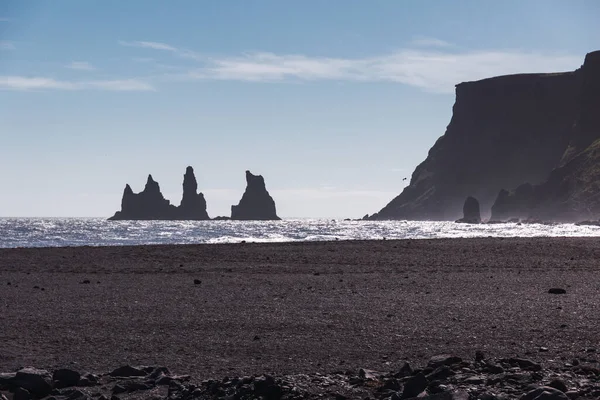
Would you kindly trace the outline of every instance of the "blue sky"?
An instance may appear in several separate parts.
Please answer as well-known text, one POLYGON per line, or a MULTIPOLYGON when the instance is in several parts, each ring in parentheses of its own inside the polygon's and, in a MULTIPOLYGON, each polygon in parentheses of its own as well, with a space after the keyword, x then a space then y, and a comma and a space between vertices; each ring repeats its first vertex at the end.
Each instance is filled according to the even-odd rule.
POLYGON ((417 165, 450 121, 455 83, 516 72, 548 72, 572 70, 580 66, 586 53, 600 48, 600 2, 595 0, 413 1, 388 0, 286 1, 249 0, 229 1, 76 0, 36 1, 2 0, 0 8, 0 216, 108 216, 118 209, 125 182, 136 191, 142 190, 148 173, 152 173, 167 198, 179 205, 184 167, 193 165, 211 216, 229 215, 231 204, 237 203, 245 187, 244 170, 263 175, 282 217, 357 217, 377 211, 402 190, 417 165))

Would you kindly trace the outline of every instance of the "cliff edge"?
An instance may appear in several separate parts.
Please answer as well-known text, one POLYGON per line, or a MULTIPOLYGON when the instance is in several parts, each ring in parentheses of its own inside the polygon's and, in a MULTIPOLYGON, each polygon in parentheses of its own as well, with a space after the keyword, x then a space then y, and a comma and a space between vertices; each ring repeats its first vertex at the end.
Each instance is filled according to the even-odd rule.
POLYGON ((563 222, 574 222, 586 219, 598 219, 600 215, 600 50, 587 55, 581 71, 581 81, 577 101, 578 111, 571 129, 569 144, 556 168, 550 172, 546 181, 536 185, 525 184, 512 191, 503 190, 499 193, 492 209, 492 218, 499 220, 511 218, 525 218, 539 220, 563 222))
MULTIPOLYGON (((599 176, 591 166, 596 164, 594 142, 599 137, 600 117, 599 106, 600 52, 587 54, 583 67, 575 71, 549 74, 522 74, 496 77, 457 85, 453 115, 444 135, 437 140, 426 158, 413 172, 409 186, 380 211, 369 218, 374 219, 453 220, 460 218, 464 199, 471 195, 479 200, 483 216, 488 216, 496 198, 500 200, 494 208, 501 210, 503 217, 514 213, 511 209, 522 200, 512 198, 522 184, 533 186, 535 194, 521 202, 528 204, 525 214, 532 210, 545 210, 544 215, 551 216, 557 206, 551 204, 569 199, 583 204, 578 210, 590 206, 590 200, 583 200, 583 193, 589 193, 599 176)), ((528 186, 518 191, 529 196, 528 186)))

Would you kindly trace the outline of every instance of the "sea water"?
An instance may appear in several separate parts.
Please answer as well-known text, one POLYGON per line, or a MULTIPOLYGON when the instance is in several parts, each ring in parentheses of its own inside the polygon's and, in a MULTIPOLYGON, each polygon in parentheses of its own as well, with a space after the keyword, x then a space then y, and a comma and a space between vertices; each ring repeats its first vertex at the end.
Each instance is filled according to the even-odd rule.
POLYGON ((353 221, 322 219, 287 219, 280 221, 108 221, 102 218, 0 218, 0 248, 74 246, 91 246, 210 243, 313 241, 343 240, 453 238, 493 237, 586 236, 600 236, 600 227, 569 224, 546 225, 538 224, 487 224, 474 225, 449 222, 419 221, 353 221))

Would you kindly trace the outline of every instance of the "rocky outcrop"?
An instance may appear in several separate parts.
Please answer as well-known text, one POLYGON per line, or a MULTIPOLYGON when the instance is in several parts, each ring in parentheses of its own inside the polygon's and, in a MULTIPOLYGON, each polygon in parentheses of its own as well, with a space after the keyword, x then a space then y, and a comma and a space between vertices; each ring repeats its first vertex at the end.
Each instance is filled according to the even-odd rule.
POLYGON ((206 209, 206 202, 202 193, 197 193, 197 184, 192 167, 187 167, 183 183, 183 195, 181 204, 178 208, 171 204, 169 200, 165 199, 160 190, 159 184, 149 174, 144 190, 138 194, 134 193, 128 183, 125 188, 122 199, 121 208, 110 220, 205 220, 209 219, 206 209))
POLYGON ((463 208, 463 217, 455 222, 464 223, 477 224, 481 223, 480 206, 479 201, 470 195, 465 201, 463 208))
MULTIPOLYGON (((162 399, 177 400, 200 399, 254 399, 277 400, 357 399, 438 400, 496 399, 544 400, 597 399, 600 394, 597 378, 600 373, 595 360, 575 359, 570 363, 551 360, 544 364, 524 358, 488 358, 480 351, 476 351, 474 360, 447 355, 434 356, 425 366, 413 368, 409 363, 395 360, 389 363, 391 367, 384 371, 362 368, 326 373, 317 370, 285 375, 281 373, 231 377, 175 375, 165 366, 119 367, 135 372, 130 374, 118 373, 86 374, 78 381, 66 387, 50 379, 49 371, 35 370, 45 375, 31 375, 25 380, 20 380, 15 377, 26 369, 13 373, 0 373, 0 398, 29 399, 42 397, 65 400, 74 399, 162 399)), ((79 375, 77 371, 70 372, 79 375)))
POLYGON ((501 189, 491 209, 491 220, 496 221, 506 221, 512 219, 520 220, 529 218, 529 213, 533 200, 533 185, 526 183, 517 187, 512 193, 504 189, 501 189))
POLYGON ((544 182, 529 186, 525 191, 522 186, 510 192, 501 191, 492 209, 492 219, 505 219, 516 217, 547 221, 566 222, 574 222, 586 219, 598 219, 600 213, 600 50, 587 55, 580 73, 581 77, 581 86, 577 100, 578 111, 571 130, 569 143, 560 161, 544 182))
POLYGON ((266 189, 264 178, 260 175, 253 175, 250 171, 246 171, 246 180, 247 184, 246 189, 238 205, 231 206, 231 220, 280 220, 276 213, 275 202, 266 189))
POLYGON ((197 187, 198 187, 192 166, 188 166, 185 173, 183 183, 183 195, 178 211, 178 215, 179 219, 192 220, 207 220, 209 217, 206 210, 207 206, 203 193, 197 193, 197 187))
MULTIPOLYGON (((582 165, 592 162, 590 153, 582 159, 574 159, 594 142, 600 125, 598 107, 600 68, 597 64, 598 52, 587 55, 584 67, 572 72, 549 74, 525 74, 496 77, 457 85, 453 115, 445 133, 431 148, 427 157, 414 171, 409 186, 378 213, 369 218, 375 219, 454 220, 460 217, 462 203, 467 196, 472 195, 478 199, 486 217, 501 189, 513 189, 524 183, 538 185, 548 180, 551 170, 576 160, 569 170, 550 178, 558 183, 587 167, 582 165)), ((556 204, 567 189, 559 184, 551 190, 545 189, 536 194, 543 203, 549 194, 555 197, 551 202, 556 204)), ((506 198, 503 192, 500 207, 503 202, 522 202, 506 198)), ((576 181, 569 179, 570 185, 576 181)))

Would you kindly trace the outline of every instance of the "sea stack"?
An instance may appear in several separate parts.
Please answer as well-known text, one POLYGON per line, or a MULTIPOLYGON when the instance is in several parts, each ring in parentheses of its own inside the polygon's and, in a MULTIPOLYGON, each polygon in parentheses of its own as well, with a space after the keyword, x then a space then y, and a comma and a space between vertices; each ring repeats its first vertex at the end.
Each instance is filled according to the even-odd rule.
POLYGON ((477 224, 481 223, 480 206, 478 200, 471 196, 469 196, 465 201, 463 208, 463 218, 456 221, 456 222, 461 223, 477 224))
POLYGON ((247 184, 246 189, 238 205, 232 205, 231 220, 280 220, 276 213, 275 202, 266 189, 264 178, 260 175, 253 175, 250 171, 246 171, 246 180, 247 184))
POLYGON ((197 193, 197 184, 192 167, 187 167, 183 183, 183 195, 181 204, 178 208, 171 204, 169 200, 165 199, 160 190, 159 184, 149 174, 144 190, 139 193, 135 194, 128 183, 125 187, 121 204, 121 210, 108 220, 205 220, 209 219, 206 210, 206 202, 202 193, 197 193))
POLYGON ((198 187, 193 168, 188 166, 184 175, 183 186, 183 196, 178 211, 178 219, 191 220, 208 220, 209 218, 206 208, 207 208, 206 202, 203 193, 197 193, 197 187, 198 187))

